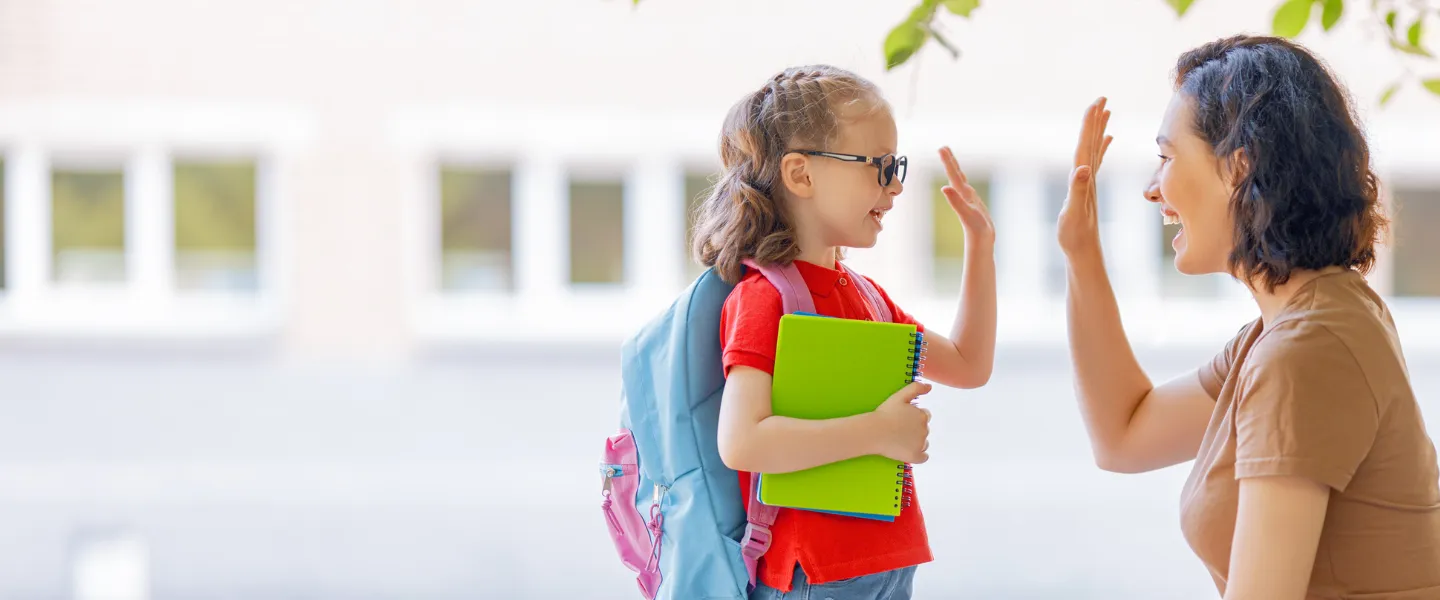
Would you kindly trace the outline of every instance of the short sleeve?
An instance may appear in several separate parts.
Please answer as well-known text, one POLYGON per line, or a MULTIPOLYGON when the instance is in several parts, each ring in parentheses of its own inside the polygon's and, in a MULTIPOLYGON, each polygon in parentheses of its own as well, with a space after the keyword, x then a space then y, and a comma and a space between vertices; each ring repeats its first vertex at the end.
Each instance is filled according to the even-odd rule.
POLYGON ((899 307, 888 295, 888 294, 881 286, 868 276, 864 276, 872 285, 877 291, 883 301, 891 312, 894 317, 894 322, 903 324, 914 325, 921 331, 925 331, 924 326, 917 321, 909 314, 899 307))
POLYGON ((772 285, 760 278, 747 278, 738 285, 727 298, 722 310, 720 338, 724 373, 727 377, 732 367, 744 365, 773 375, 780 319, 784 312, 780 294, 772 285))
POLYGON ((1287 322, 1258 342, 1246 360, 1236 397, 1236 478, 1275 476, 1301 476, 1340 491, 1345 489, 1374 444, 1379 424, 1377 403, 1360 366, 1344 343, 1326 328, 1315 326, 1292 326, 1287 322))
POLYGON ((1258 321, 1253 321, 1240 329, 1221 351, 1215 355, 1209 363, 1201 366, 1198 370, 1199 379, 1202 386, 1212 399, 1218 399, 1224 383, 1230 372, 1236 356, 1258 321))

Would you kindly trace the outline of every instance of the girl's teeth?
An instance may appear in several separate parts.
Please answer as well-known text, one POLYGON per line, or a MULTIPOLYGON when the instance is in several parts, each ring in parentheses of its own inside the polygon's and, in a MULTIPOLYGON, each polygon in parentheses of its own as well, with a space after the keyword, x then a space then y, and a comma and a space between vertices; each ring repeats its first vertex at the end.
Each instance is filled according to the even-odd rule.
POLYGON ((1178 216, 1174 216, 1162 213, 1163 221, 1164 225, 1175 225, 1180 224, 1180 220, 1178 216))

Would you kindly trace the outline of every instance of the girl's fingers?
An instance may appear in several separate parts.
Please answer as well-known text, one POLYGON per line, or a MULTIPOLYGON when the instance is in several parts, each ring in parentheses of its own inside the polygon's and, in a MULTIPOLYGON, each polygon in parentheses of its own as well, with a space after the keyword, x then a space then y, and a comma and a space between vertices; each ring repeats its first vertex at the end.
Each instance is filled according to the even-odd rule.
POLYGON ((948 146, 941 149, 940 154, 948 177, 953 185, 966 185, 968 181, 954 156, 953 152, 948 146))

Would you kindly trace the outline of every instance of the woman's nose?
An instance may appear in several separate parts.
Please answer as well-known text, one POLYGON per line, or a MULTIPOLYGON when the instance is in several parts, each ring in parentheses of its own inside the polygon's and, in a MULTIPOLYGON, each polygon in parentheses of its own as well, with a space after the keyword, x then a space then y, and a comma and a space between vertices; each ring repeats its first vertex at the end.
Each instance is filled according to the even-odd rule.
POLYGON ((1143 195, 1147 201, 1155 203, 1160 203, 1163 199, 1161 195, 1158 180, 1158 178, 1153 178, 1144 190, 1143 195))

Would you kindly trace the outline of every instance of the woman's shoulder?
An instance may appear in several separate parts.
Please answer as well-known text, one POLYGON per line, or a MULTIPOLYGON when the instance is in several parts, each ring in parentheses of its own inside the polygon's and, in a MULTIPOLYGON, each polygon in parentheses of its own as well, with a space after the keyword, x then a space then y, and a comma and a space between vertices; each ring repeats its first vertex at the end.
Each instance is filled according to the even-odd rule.
POLYGON ((1253 374, 1301 378, 1314 382, 1348 379, 1364 382, 1376 399, 1390 398, 1397 390, 1408 389, 1408 376, 1398 336, 1388 312, 1380 305, 1367 302, 1361 289, 1342 290, 1337 291, 1319 291, 1312 302, 1287 314, 1262 332, 1252 348, 1246 369, 1253 374))
POLYGON ((1299 293, 1276 320, 1257 340, 1257 346, 1274 353, 1291 354, 1312 349, 1328 348, 1353 355, 1359 361, 1365 357, 1381 356, 1399 360, 1399 336, 1388 308, 1360 274, 1349 271, 1319 278, 1299 293))

